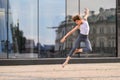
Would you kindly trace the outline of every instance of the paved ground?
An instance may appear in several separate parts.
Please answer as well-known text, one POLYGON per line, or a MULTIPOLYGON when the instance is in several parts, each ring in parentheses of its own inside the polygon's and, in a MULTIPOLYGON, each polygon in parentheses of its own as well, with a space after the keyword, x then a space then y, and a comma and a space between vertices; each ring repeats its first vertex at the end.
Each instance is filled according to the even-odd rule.
POLYGON ((87 64, 89 63, 85 64, 85 63, 83 64, 70 64, 68 65, 64 68, 62 68, 60 64, 56 65, 32 65, 16 66, 0 66, 0 80, 120 80, 120 63, 107 63, 87 64))

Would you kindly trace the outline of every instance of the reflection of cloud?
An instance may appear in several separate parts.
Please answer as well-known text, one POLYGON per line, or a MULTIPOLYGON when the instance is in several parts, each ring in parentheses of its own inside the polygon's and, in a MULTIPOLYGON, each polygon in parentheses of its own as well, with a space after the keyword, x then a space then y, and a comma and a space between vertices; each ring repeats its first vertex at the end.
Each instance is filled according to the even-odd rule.
POLYGON ((34 35, 38 34, 37 33, 37 18, 36 20, 37 16, 36 17, 37 13, 37 9, 36 11, 37 7, 36 4, 36 0, 31 0, 33 1, 29 0, 10 0, 11 7, 13 18, 14 23, 18 22, 17 21, 18 18, 19 20, 19 25, 20 23, 19 27, 21 31, 22 30, 24 32, 25 38, 27 36, 28 38, 30 34, 31 36, 34 35))
POLYGON ((16 5, 16 7, 12 6, 11 5, 11 10, 13 17, 12 15, 13 19, 13 22, 16 23, 19 16, 19 9, 18 11, 19 7, 19 6, 16 5))
POLYGON ((55 42, 55 30, 51 30, 46 27, 55 27, 59 25, 61 21, 63 21, 65 17, 65 7, 64 3, 65 5, 65 0, 51 0, 53 1, 47 0, 40 0, 40 42, 43 44, 54 44, 55 42), (45 6, 46 5, 48 6, 45 6))
POLYGON ((81 0, 80 4, 81 8, 81 12, 83 12, 84 8, 88 7, 90 10, 93 10, 98 13, 100 7, 102 7, 106 9, 113 8, 117 7, 116 6, 116 0, 89 0, 91 1, 87 0, 81 0), (93 3, 94 3, 94 4, 93 5, 93 3))
POLYGON ((5 9, 0 9, 0 16, 4 16, 5 14, 5 9))
POLYGON ((29 39, 34 40, 35 44, 37 44, 38 40, 38 39, 37 35, 28 35, 30 34, 26 35, 26 39, 29 39))
MULTIPOLYGON (((93 10, 97 12, 98 12, 100 7, 102 7, 106 9, 113 8, 117 7, 116 6, 116 0, 80 0, 80 12, 83 13, 85 7, 86 9, 86 7, 89 8, 91 10, 93 10)), ((68 16, 70 14, 74 15, 72 14, 78 13, 79 9, 78 11, 78 0, 67 0, 67 12, 68 16)))
POLYGON ((40 43, 43 44, 55 44, 55 39, 54 38, 50 38, 49 36, 49 38, 41 36, 40 36, 39 40, 40 38, 40 43))
MULTIPOLYGON (((40 40, 41 40, 40 42, 44 44, 54 44, 55 36, 55 32, 53 29, 52 31, 46 28, 47 27, 52 27, 58 25, 61 20, 63 21, 65 16, 65 6, 60 6, 65 4, 65 0, 51 0, 53 1, 47 0, 40 0, 40 19, 39 17, 40 21, 40 40), (46 5, 48 6, 45 6, 46 5)), ((36 1, 38 0, 10 0, 11 4, 12 11, 13 15, 14 22, 16 23, 17 19, 19 19, 20 26, 19 26, 22 31, 24 32, 24 36, 28 38, 35 39, 36 42, 37 40, 37 35, 36 37, 37 33, 37 12, 36 14, 37 10, 37 3, 36 1)))
MULTIPOLYGON (((39 42, 43 45, 45 44, 49 44, 49 45, 54 43, 54 40, 49 38, 49 39, 45 37, 40 36, 39 38, 39 42)), ((37 44, 38 40, 38 36, 36 35, 26 35, 27 37, 25 38, 30 39, 35 41, 35 44, 37 44)))
POLYGON ((76 13, 78 13, 79 9, 78 11, 78 0, 67 0, 67 15, 72 15, 76 13))

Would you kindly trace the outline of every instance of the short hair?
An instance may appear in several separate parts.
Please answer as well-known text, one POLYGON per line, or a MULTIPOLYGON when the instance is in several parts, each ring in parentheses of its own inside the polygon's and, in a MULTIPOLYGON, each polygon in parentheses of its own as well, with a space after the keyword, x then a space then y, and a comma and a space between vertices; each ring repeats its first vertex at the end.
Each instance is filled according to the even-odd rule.
POLYGON ((76 20, 81 20, 81 19, 80 15, 76 15, 72 17, 72 19, 75 23, 76 20))

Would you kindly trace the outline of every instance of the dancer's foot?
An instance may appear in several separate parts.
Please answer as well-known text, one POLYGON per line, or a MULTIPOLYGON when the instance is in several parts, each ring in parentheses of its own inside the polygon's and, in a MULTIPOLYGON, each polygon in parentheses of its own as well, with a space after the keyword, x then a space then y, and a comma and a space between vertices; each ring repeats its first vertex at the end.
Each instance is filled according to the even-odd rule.
POLYGON ((69 63, 65 61, 62 65, 63 69, 65 66, 66 65, 69 63))

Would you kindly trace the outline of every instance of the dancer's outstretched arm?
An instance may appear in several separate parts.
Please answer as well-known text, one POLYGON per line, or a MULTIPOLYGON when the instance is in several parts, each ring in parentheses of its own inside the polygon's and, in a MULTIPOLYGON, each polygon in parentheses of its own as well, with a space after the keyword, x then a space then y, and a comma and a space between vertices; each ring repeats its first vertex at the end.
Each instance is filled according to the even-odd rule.
POLYGON ((86 21, 89 15, 89 9, 87 8, 85 8, 85 12, 83 13, 85 13, 84 18, 86 21))
POLYGON ((79 29, 80 26, 78 25, 76 26, 63 37, 60 42, 63 43, 66 39, 66 38, 76 31, 78 29, 79 29))

